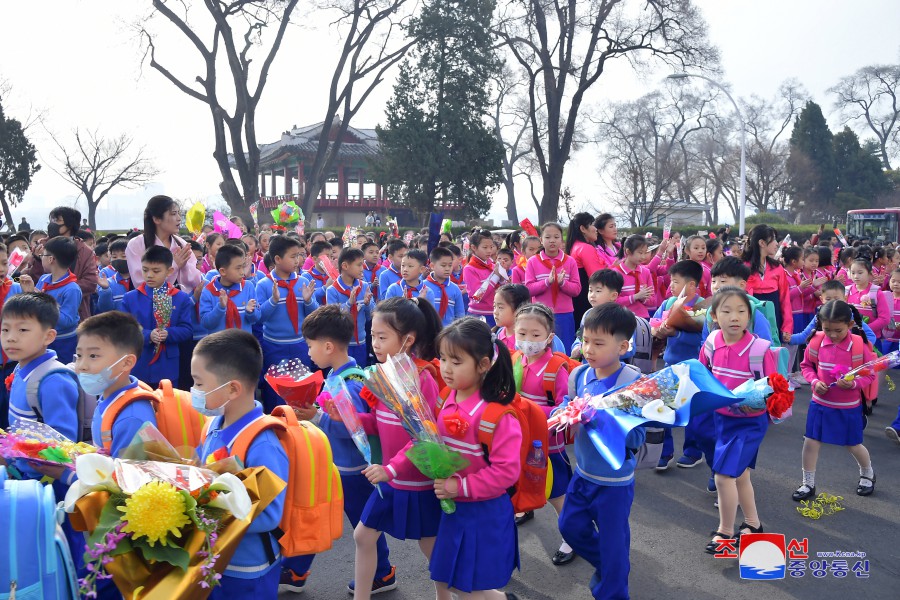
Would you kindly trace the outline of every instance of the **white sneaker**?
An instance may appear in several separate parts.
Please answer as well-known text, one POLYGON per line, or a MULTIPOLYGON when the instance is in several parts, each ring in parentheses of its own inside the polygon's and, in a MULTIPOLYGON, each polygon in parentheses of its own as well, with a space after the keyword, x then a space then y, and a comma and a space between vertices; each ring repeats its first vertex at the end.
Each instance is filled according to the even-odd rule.
POLYGON ((788 381, 796 387, 804 386, 808 386, 809 382, 803 377, 802 373, 796 372, 791 374, 788 381))

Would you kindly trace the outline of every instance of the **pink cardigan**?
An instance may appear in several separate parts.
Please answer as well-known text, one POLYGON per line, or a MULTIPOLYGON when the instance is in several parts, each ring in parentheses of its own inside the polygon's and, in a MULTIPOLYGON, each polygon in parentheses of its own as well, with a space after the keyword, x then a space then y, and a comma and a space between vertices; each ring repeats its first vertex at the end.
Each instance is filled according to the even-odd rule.
POLYGON ((576 241, 573 245, 570 256, 575 260, 578 269, 584 269, 588 277, 597 271, 607 267, 607 263, 601 259, 596 246, 580 241, 576 241))
POLYGON ((556 313, 574 313, 572 298, 579 295, 582 288, 575 260, 570 256, 566 256, 562 252, 551 260, 559 260, 560 256, 565 256, 561 267, 567 274, 567 278, 559 287, 559 291, 555 304, 553 301, 552 288, 549 278, 551 269, 542 264, 542 259, 547 258, 543 251, 527 261, 525 284, 532 296, 532 301, 544 303, 556 313))
MULTIPOLYGON (((180 268, 173 262, 174 272, 167 280, 168 284, 173 284, 177 281, 186 293, 190 293, 201 284, 202 277, 192 254, 189 260, 180 268)), ((144 283, 141 266, 141 259, 146 250, 143 234, 129 240, 126 250, 126 257, 131 278, 132 284, 135 288, 144 283)), ((172 236, 172 241, 169 249, 174 253, 187 243, 178 236, 172 236)), ((162 240, 156 236, 156 245, 163 246, 162 240)))

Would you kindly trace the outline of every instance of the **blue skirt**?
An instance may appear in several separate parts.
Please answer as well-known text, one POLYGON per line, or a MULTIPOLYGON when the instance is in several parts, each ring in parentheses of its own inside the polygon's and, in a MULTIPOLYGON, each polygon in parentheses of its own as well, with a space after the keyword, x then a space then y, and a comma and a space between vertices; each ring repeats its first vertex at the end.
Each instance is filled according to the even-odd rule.
POLYGON ((413 491, 396 489, 387 484, 378 484, 384 498, 378 494, 378 490, 373 490, 362 512, 360 520, 365 526, 385 533, 397 539, 419 539, 436 536, 442 513, 439 502, 431 486, 419 491, 413 491))
POLYGON ((553 479, 550 495, 551 500, 557 498, 566 494, 573 472, 566 450, 559 453, 553 453, 549 454, 549 462, 552 467, 553 479))
POLYGON ((810 402, 807 417, 805 437, 810 439, 824 443, 843 446, 854 446, 863 443, 863 417, 861 407, 845 409, 837 409, 821 405, 816 402, 810 402))
POLYGON ((576 334, 576 328, 573 311, 566 313, 555 313, 555 332, 562 342, 565 348, 570 349, 575 340, 576 334))
POLYGON ((715 412, 714 417, 715 423, 716 441, 712 469, 715 473, 737 478, 748 468, 755 468, 758 451, 769 424, 768 414, 763 414, 757 417, 730 417, 715 412))
POLYGON ((793 333, 795 334, 803 332, 807 326, 815 317, 815 313, 793 313, 793 333))
POLYGON ((446 583, 450 588, 469 593, 475 591, 503 588, 509 583, 513 570, 520 567, 517 532, 512 505, 509 496, 505 494, 494 499, 474 502, 456 502, 456 512, 442 515, 436 541, 430 562, 430 573, 433 581, 446 583))

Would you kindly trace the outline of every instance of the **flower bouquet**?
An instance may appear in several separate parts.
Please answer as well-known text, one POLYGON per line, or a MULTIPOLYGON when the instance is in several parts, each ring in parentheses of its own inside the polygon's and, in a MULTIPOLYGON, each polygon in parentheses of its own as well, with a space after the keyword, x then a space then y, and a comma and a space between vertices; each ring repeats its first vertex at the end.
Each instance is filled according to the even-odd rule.
MULTIPOLYGON (((413 446, 406 451, 406 455, 422 474, 433 479, 445 479, 469 465, 469 461, 445 445, 439 433, 433 413, 419 389, 418 371, 412 359, 406 353, 387 358, 386 362, 366 369, 368 377, 367 387, 376 396, 396 415, 414 442, 413 446)), ((446 499, 440 502, 443 511, 448 514, 455 512, 455 504, 452 500, 446 499)))
MULTIPOLYGON (((168 286, 163 285, 153 290, 152 303, 154 319, 159 330, 166 330, 170 325, 173 308, 172 296, 170 295, 168 286)), ((149 364, 154 364, 159 358, 165 343, 161 342, 155 345, 154 355, 149 364)))
POLYGON ((836 385, 838 379, 843 379, 846 381, 852 381, 858 376, 868 376, 877 375, 877 373, 900 366, 900 351, 893 351, 859 366, 855 368, 851 369, 843 365, 836 365, 831 372, 836 378, 835 382, 831 383, 829 387, 836 385))
POLYGON ((279 363, 270 367, 266 373, 265 380, 286 403, 294 408, 306 408, 312 405, 323 383, 323 376, 321 370, 311 374, 309 368, 299 359, 284 359, 279 363))
POLYGON ((20 418, 15 425, 15 429, 8 432, 0 429, 0 457, 6 460, 22 459, 32 463, 53 466, 73 466, 78 456, 97 452, 97 448, 85 442, 73 442, 45 423, 20 418))
POLYGON ((781 423, 792 415, 792 407, 794 399, 794 389, 782 375, 776 373, 768 377, 754 381, 748 381, 733 390, 734 394, 742 400, 729 406, 729 411, 739 416, 743 415, 742 407, 755 412, 765 410, 774 424, 781 423))
POLYGON ((270 212, 275 223, 280 226, 284 226, 293 224, 305 219, 301 208, 293 201, 284 202, 270 212))
MULTIPOLYGON (((325 389, 318 400, 331 403, 337 411, 342 422, 350 434, 355 445, 368 465, 372 465, 372 448, 356 408, 353 404, 351 397, 343 378, 339 376, 329 378, 325 383, 325 389)), ((383 494, 380 488, 376 483, 376 488, 379 494, 383 499, 383 494)))

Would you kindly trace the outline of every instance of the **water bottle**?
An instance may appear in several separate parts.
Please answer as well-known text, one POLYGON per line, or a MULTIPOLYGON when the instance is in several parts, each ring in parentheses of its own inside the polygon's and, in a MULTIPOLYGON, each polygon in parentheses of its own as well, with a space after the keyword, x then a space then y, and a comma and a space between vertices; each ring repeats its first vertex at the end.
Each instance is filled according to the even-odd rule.
POLYGON ((541 474, 546 470, 547 464, 547 459, 542 447, 542 441, 536 440, 532 443, 532 448, 526 457, 526 466, 531 468, 525 468, 526 480, 533 491, 543 491, 543 484, 541 474))

